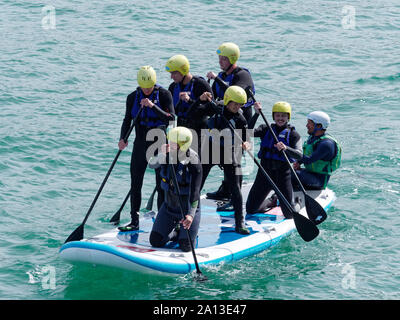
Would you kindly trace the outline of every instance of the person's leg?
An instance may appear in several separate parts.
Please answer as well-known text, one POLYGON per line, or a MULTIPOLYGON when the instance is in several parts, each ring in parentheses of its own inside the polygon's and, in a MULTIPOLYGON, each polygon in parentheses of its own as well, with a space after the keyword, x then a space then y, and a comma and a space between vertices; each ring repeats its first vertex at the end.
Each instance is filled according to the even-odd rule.
POLYGON ((246 208, 247 214, 261 213, 265 212, 269 207, 270 209, 270 204, 271 200, 267 198, 268 195, 272 189, 270 185, 260 169, 259 169, 257 173, 256 178, 249 193, 246 203, 246 208))
MULTIPOLYGON (((201 210, 198 206, 195 216, 191 225, 188 231, 189 231, 189 235, 194 247, 195 246, 196 240, 198 233, 201 217, 201 210)), ((186 230, 184 229, 182 224, 180 224, 180 228, 178 241, 180 249, 185 252, 191 251, 191 248, 186 230)))
POLYGON ((149 240, 151 245, 155 247, 163 247, 167 242, 171 240, 170 236, 171 232, 175 227, 178 222, 177 218, 170 214, 165 204, 163 204, 158 212, 154 223, 151 231, 149 240))
POLYGON ((241 180, 240 175, 237 171, 237 165, 224 165, 224 171, 226 172, 227 182, 231 185, 232 196, 231 201, 234 209, 235 221, 235 232, 242 234, 250 234, 249 230, 245 226, 243 210, 243 201, 240 184, 241 180))

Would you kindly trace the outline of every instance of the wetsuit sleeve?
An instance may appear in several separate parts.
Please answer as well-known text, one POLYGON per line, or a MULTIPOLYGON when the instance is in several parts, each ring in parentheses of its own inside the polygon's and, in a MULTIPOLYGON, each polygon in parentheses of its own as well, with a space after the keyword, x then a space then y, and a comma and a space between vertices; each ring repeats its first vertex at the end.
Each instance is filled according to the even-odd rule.
MULTIPOLYGON (((193 92, 195 99, 197 99, 205 92, 209 92, 213 94, 213 96, 214 96, 213 92, 210 86, 206 80, 202 78, 196 78, 193 88, 193 92)), ((191 99, 189 100, 189 104, 191 104, 196 100, 191 99)))
POLYGON ((216 88, 216 84, 217 82, 220 86, 220 87, 224 88, 225 91, 229 86, 228 83, 224 82, 218 75, 214 80, 214 82, 212 86, 212 91, 215 98, 217 95, 216 88))
POLYGON ((166 164, 166 155, 160 152, 157 156, 152 156, 148 162, 148 164, 149 168, 154 169, 158 169, 162 164, 166 164))
POLYGON ((311 156, 303 156, 299 163, 309 164, 319 160, 324 160, 328 161, 332 159, 335 155, 335 144, 332 140, 328 139, 323 139, 325 140, 320 141, 311 156))
POLYGON ((241 87, 244 89, 245 89, 250 86, 253 87, 253 81, 251 76, 250 73, 243 69, 241 69, 241 70, 235 73, 233 78, 232 81, 231 85, 236 85, 241 87))
POLYGON ((163 121, 174 121, 175 117, 175 112, 171 93, 167 90, 160 88, 160 94, 159 96, 161 108, 156 105, 152 107, 154 108, 153 109, 161 119, 163 121))
POLYGON ((259 114, 257 113, 255 113, 250 120, 248 124, 248 128, 251 129, 253 129, 254 128, 259 117, 259 114))
POLYGON ((188 165, 189 171, 191 175, 191 185, 190 200, 189 198, 191 208, 190 209, 190 213, 189 213, 193 218, 195 214, 200 200, 200 191, 202 179, 202 166, 200 162, 199 161, 196 163, 191 163, 188 165))
POLYGON ((254 130, 254 137, 257 137, 262 139, 264 137, 268 130, 268 128, 265 124, 261 124, 260 126, 255 129, 254 130))
POLYGON ((288 156, 296 160, 297 160, 301 159, 303 155, 302 150, 302 143, 301 138, 299 134, 296 130, 292 130, 289 139, 289 146, 285 146, 287 147, 286 152, 288 156))
POLYGON ((124 138, 129 130, 133 119, 132 116, 132 109, 134 101, 135 98, 136 100, 136 91, 133 92, 127 96, 126 102, 126 106, 125 115, 122 124, 120 132, 120 140, 124 138))

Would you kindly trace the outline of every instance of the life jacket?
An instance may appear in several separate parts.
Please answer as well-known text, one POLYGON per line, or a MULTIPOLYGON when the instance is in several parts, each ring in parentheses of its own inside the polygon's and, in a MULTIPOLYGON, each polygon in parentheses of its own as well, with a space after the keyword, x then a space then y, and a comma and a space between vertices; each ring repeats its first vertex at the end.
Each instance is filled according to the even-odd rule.
MULTIPOLYGON (((165 122, 161 120, 155 111, 148 107, 144 107, 140 115, 138 120, 140 125, 150 128, 155 128, 161 125, 165 125, 165 122)), ((140 87, 138 87, 136 91, 136 98, 135 98, 131 113, 133 118, 135 118, 137 114, 140 109, 140 101, 145 97, 140 87)), ((149 98, 152 102, 162 109, 159 99, 159 90, 162 86, 155 85, 154 89, 149 98)))
POLYGON ((193 101, 195 98, 193 90, 195 80, 200 77, 194 76, 193 77, 189 83, 187 83, 183 89, 181 89, 181 85, 179 83, 174 86, 173 97, 173 102, 175 109, 176 114, 178 118, 179 117, 186 118, 188 110, 189 110, 190 104, 184 101, 179 99, 179 96, 181 92, 190 92, 189 96, 193 101))
MULTIPOLYGON (((277 149, 274 145, 276 143, 273 136, 268 129, 261 142, 260 146, 260 150, 258 154, 259 158, 271 159, 286 162, 286 160, 282 152, 277 149)), ((271 127, 278 139, 278 141, 283 142, 287 146, 289 146, 290 134, 292 130, 295 130, 295 127, 289 125, 278 134, 276 130, 276 125, 272 123, 271 127)), ((288 157, 290 162, 294 162, 295 159, 288 157)))
MULTIPOLYGON (((219 79, 220 78, 230 86, 232 85, 232 82, 235 74, 241 70, 245 70, 246 71, 251 75, 250 71, 248 69, 240 67, 237 67, 231 74, 227 75, 225 72, 221 71, 218 75, 219 79)), ((216 81, 215 84, 216 95, 215 99, 219 98, 221 100, 223 100, 226 89, 222 88, 216 81)), ((242 108, 251 107, 254 103, 254 101, 248 99, 247 103, 242 106, 242 108)), ((253 94, 255 94, 255 90, 254 83, 252 89, 253 94)))
POLYGON ((303 156, 311 156, 318 144, 320 142, 325 139, 330 139, 335 142, 336 146, 336 154, 334 158, 329 161, 323 160, 319 160, 315 162, 309 164, 305 164, 305 167, 308 171, 321 174, 328 175, 330 176, 333 172, 339 168, 341 164, 341 155, 342 151, 341 147, 336 139, 332 136, 328 134, 324 134, 317 139, 310 143, 311 136, 304 142, 303 147, 303 156))
MULTIPOLYGON (((190 195, 190 188, 191 176, 187 165, 185 165, 180 162, 179 161, 175 168, 175 171, 178 184, 180 193, 179 195, 190 195)), ((173 183, 172 173, 170 169, 170 164, 166 165, 162 165, 160 170, 161 182, 161 187, 165 192, 171 191, 177 195, 178 195, 177 190, 175 190, 174 181, 173 183)))

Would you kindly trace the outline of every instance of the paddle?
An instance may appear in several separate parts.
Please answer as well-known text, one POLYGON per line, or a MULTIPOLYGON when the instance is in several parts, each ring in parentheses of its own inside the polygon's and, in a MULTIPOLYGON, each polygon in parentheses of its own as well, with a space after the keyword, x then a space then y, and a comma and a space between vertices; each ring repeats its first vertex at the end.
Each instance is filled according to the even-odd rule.
MULTIPOLYGON (((315 199, 308 195, 301 182, 296 172, 292 166, 286 154, 285 150, 282 150, 282 154, 283 154, 287 163, 288 163, 292 173, 296 179, 304 195, 305 201, 305 205, 308 217, 313 221, 316 225, 322 222, 327 218, 327 214, 323 207, 318 203, 315 199)), ((279 141, 275 133, 272 129, 261 109, 259 112, 277 144, 279 141)), ((255 103, 256 101, 254 95, 250 87, 246 87, 246 91, 253 100, 255 103)))
MULTIPOLYGON (((114 223, 115 225, 119 224, 120 220, 120 215, 126 203, 130 196, 131 192, 131 190, 130 189, 124 200, 122 204, 118 210, 109 221, 110 223, 114 223)), ((155 187, 148 201, 146 206, 146 210, 151 211, 153 206, 154 198, 156 192, 156 188, 155 187)))
MULTIPOLYGON (((123 150, 119 150, 116 155, 103 181, 98 191, 83 221, 80 226, 77 227, 70 235, 66 240, 65 243, 72 241, 78 241, 83 239, 84 233, 84 226, 93 208, 109 177, 122 151, 123 150)), ((126 143, 141 113, 143 108, 141 108, 138 113, 134 119, 132 124, 125 136, 124 139, 125 143, 126 143)))
MULTIPOLYGON (((198 264, 193 243, 188 229, 185 229, 187 233, 187 237, 188 237, 195 265, 197 274, 197 280, 200 281, 204 281, 208 280, 207 278, 201 271, 198 264)), ((174 186, 178 194, 180 211, 183 221, 185 218, 185 216, 183 208, 182 200, 180 195, 180 191, 176 176, 175 169, 173 165, 174 164, 169 164, 172 174, 172 178, 174 186)))
POLYGON ((120 220, 120 215, 126 203, 129 198, 131 193, 131 189, 130 189, 125 198, 122 204, 119 209, 113 216, 110 220, 109 222, 112 223, 116 224, 115 225, 119 224, 120 220))
MULTIPOLYGON (((272 187, 275 192, 278 196, 282 203, 291 214, 292 214, 296 228, 298 232, 304 241, 308 242, 312 240, 318 236, 319 230, 313 222, 304 216, 294 210, 288 201, 258 161, 254 156, 250 150, 245 150, 253 160, 272 187)), ((221 113, 221 116, 228 125, 232 131, 242 144, 244 143, 242 139, 233 126, 221 113)), ((213 107, 220 112, 214 100, 210 101, 210 102, 213 107)))

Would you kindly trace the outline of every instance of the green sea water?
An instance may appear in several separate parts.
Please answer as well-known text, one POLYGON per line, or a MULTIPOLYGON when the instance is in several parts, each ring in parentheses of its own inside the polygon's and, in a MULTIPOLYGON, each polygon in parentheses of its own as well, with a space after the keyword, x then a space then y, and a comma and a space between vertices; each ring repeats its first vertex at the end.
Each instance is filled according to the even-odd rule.
MULTIPOLYGON (((400 299, 400 220, 399 215, 400 187, 400 4, 396 0, 379 1, 266 0, 262 1, 203 0, 199 1, 17 1, 3 0, 0 4, 0 252, 0 299, 178 299, 400 299), (237 262, 203 269, 210 281, 200 283, 194 282, 191 275, 171 277, 149 276, 117 269, 88 265, 72 265, 58 258, 58 250, 67 237, 82 221, 116 153, 126 96, 136 88, 136 72, 141 65, 151 65, 157 70, 158 82, 166 88, 171 81, 164 67, 168 58, 175 54, 184 54, 190 59, 192 73, 203 76, 209 71, 219 72, 216 48, 225 40, 237 43, 241 50, 239 65, 249 69, 255 82, 257 99, 261 102, 269 121, 272 104, 279 100, 289 101, 293 108, 292 123, 306 139, 306 115, 313 110, 323 110, 331 116, 330 132, 341 141, 343 148, 342 166, 331 179, 330 186, 338 196, 326 222, 319 225, 320 236, 307 244, 295 232, 274 248, 237 262)), ((121 155, 85 227, 85 236, 93 236, 113 228, 108 221, 121 204, 130 184, 129 171, 131 145, 121 155)), ((202 192, 215 191, 221 180, 221 170, 214 168, 202 192)), ((145 177, 143 207, 154 187, 154 172, 149 169, 145 177)), ((122 214, 122 223, 129 220, 129 207, 122 214)), ((244 179, 252 182, 256 173, 255 168, 244 179)))

